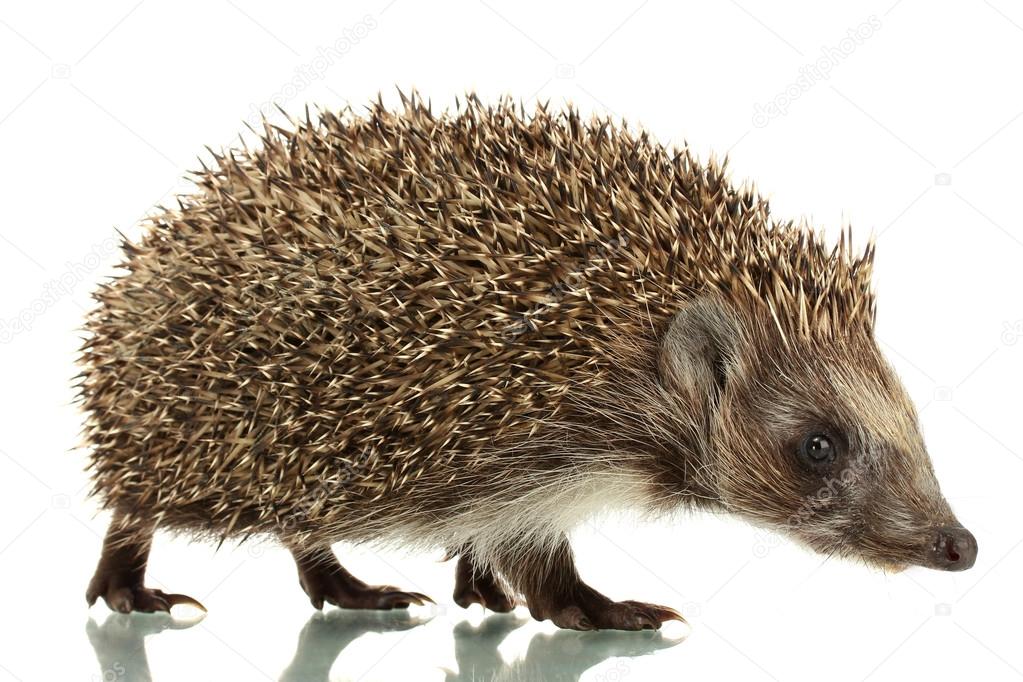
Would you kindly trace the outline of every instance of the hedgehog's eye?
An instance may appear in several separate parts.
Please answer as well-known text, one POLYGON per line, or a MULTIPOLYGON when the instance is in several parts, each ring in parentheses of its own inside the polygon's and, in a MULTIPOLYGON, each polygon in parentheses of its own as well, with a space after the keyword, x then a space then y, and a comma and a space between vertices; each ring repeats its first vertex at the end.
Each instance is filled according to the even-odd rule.
POLYGON ((799 450, 799 454, 805 463, 813 467, 820 467, 828 464, 834 459, 836 452, 836 448, 834 442, 828 435, 821 433, 814 433, 804 439, 801 444, 799 450))

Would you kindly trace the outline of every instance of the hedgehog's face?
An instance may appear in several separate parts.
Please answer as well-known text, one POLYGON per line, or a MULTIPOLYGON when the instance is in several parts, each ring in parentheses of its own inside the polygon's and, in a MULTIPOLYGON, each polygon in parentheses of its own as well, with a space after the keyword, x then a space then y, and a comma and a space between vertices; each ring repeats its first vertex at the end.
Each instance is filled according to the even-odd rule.
POLYGON ((894 570, 913 564, 948 570, 963 570, 973 565, 977 549, 975 538, 959 524, 940 491, 920 433, 916 412, 901 384, 866 331, 830 341, 790 340, 786 346, 768 321, 743 323, 717 300, 698 300, 690 304, 675 320, 661 347, 660 372, 684 401, 695 405, 702 392, 706 427, 704 451, 709 486, 725 506, 757 524, 776 530, 823 553, 850 556, 894 570))

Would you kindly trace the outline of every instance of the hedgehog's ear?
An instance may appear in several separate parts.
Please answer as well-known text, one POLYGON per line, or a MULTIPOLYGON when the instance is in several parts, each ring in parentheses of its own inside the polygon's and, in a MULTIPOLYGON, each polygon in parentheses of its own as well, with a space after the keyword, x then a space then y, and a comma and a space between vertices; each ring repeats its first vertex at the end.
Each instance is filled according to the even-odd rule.
POLYGON ((688 301, 673 318, 661 341, 658 360, 658 375, 662 386, 671 391, 697 399, 716 397, 728 382, 730 373, 735 365, 736 352, 741 332, 739 323, 733 311, 715 295, 703 295, 688 301))

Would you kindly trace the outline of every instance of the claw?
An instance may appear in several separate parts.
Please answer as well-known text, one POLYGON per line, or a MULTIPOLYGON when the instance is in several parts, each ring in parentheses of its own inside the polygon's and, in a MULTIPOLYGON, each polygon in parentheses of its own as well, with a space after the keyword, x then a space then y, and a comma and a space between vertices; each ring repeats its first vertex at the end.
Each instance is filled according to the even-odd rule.
POLYGON ((669 607, 662 607, 662 611, 668 613, 670 617, 664 618, 661 620, 675 620, 688 625, 688 622, 682 614, 678 611, 669 607))
POLYGON ((648 604, 640 602, 630 601, 626 603, 643 608, 650 613, 653 617, 659 621, 658 623, 670 620, 675 620, 687 624, 688 623, 682 614, 678 611, 670 607, 658 605, 648 604))
POLYGON ((187 595, 181 594, 163 594, 162 596, 170 608, 177 605, 190 605, 200 610, 204 613, 208 612, 207 608, 197 600, 187 595))
POLYGON ((409 594, 420 600, 417 602, 421 605, 426 604, 424 603, 436 604, 435 600, 424 594, 416 592, 411 592, 407 594, 409 594))
POLYGON ((395 591, 393 594, 394 602, 394 606, 399 607, 406 607, 411 604, 420 605, 427 603, 435 603, 432 599, 422 593, 414 592, 395 591))

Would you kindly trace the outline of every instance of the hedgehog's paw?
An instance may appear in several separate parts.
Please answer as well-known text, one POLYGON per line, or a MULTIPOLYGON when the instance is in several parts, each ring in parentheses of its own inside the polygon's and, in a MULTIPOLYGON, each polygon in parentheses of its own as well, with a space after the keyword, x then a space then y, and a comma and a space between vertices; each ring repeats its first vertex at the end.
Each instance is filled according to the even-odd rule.
POLYGON ((366 584, 350 575, 339 564, 336 571, 329 567, 324 570, 312 569, 300 573, 300 584, 315 608, 322 609, 325 602, 342 608, 355 609, 389 609, 406 608, 413 604, 420 605, 435 602, 427 596, 418 592, 404 591, 389 585, 375 586, 366 584))
POLYGON ((634 601, 623 601, 621 602, 612 602, 604 608, 598 609, 591 619, 599 629, 641 630, 645 629, 658 630, 664 622, 671 620, 685 621, 681 613, 669 607, 634 601))
POLYGON ((380 609, 384 610, 406 608, 412 605, 423 605, 427 603, 434 603, 430 597, 418 592, 400 590, 395 587, 386 585, 380 586, 365 585, 354 589, 349 585, 336 585, 326 584, 313 589, 305 589, 313 606, 318 609, 323 608, 324 602, 343 608, 352 609, 380 609))
POLYGON ((456 583, 453 595, 454 602, 464 609, 473 604, 478 604, 489 610, 499 613, 506 613, 512 611, 516 604, 515 598, 506 590, 491 566, 474 561, 470 552, 462 551, 456 569, 456 583))
POLYGON ((463 608, 467 608, 472 604, 478 604, 489 610, 499 613, 508 613, 514 609, 515 601, 494 578, 488 575, 480 578, 470 579, 463 582, 459 581, 456 585, 453 597, 456 604, 463 608))
POLYGON ((308 550, 292 550, 298 571, 300 584, 315 608, 322 609, 325 602, 342 608, 355 609, 395 609, 435 602, 427 596, 419 592, 403 591, 388 585, 379 586, 367 585, 343 568, 329 548, 321 547, 308 550))
POLYGON ((620 630, 658 630, 665 621, 672 620, 685 621, 680 613, 668 607, 634 601, 613 602, 591 588, 586 587, 567 600, 557 600, 545 605, 530 606, 531 615, 538 620, 550 619, 556 626, 577 630, 615 629, 620 630))
POLYGON ((141 612, 145 613, 164 612, 169 613, 172 606, 184 604, 195 607, 206 613, 206 608, 198 601, 191 597, 181 594, 169 594, 155 588, 147 588, 140 585, 118 585, 116 581, 108 581, 104 584, 98 584, 94 581, 90 586, 86 595, 87 601, 90 606, 95 603, 98 597, 102 597, 107 606, 112 610, 120 613, 141 612))

